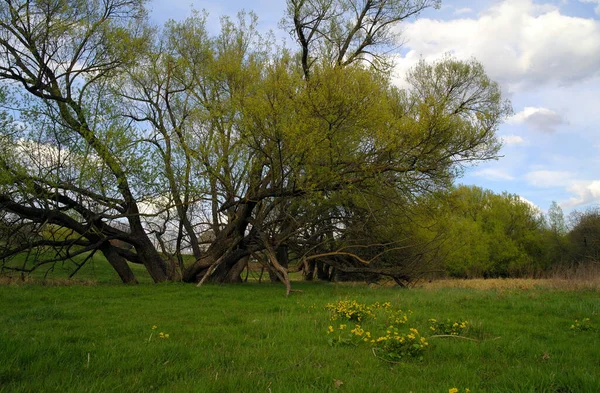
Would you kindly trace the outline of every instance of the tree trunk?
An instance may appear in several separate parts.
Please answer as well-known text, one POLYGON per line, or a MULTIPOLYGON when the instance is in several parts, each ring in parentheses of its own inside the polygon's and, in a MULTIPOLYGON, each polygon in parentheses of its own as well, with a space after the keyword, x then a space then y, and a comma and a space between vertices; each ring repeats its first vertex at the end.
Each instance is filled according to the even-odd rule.
POLYGON ((129 266, 125 258, 119 255, 114 247, 107 242, 100 249, 103 254, 107 260, 114 269, 117 272, 123 283, 128 284, 137 284, 138 282, 133 272, 129 266))
MULTIPOLYGON (((288 246, 282 245, 277 248, 276 253, 276 257, 279 263, 282 267, 287 269, 289 264, 288 246)), ((280 280, 277 274, 269 269, 269 275, 272 283, 273 282, 280 282, 280 280)))
POLYGON ((316 266, 317 264, 317 277, 319 280, 330 281, 331 277, 330 276, 330 266, 320 261, 317 261, 316 266))
POLYGON ((200 282, 203 278, 205 274, 210 274, 209 281, 214 282, 224 283, 231 282, 238 282, 239 276, 236 272, 239 269, 240 274, 243 269, 235 265, 244 257, 250 255, 250 251, 244 243, 250 236, 244 236, 248 225, 248 221, 256 204, 252 203, 248 203, 241 206, 236 219, 229 222, 226 228, 220 231, 215 240, 209 247, 202 257, 186 268, 183 273, 182 278, 183 282, 200 282))
POLYGON ((133 234, 134 241, 132 241, 137 254, 155 283, 166 281, 170 279, 167 263, 160 255, 148 237, 145 232, 141 234, 133 234))
POLYGON ((313 281, 314 279, 315 270, 316 264, 316 260, 310 260, 306 262, 307 270, 305 271, 304 278, 307 281, 313 281))
POLYGON ((222 283, 234 283, 241 282, 241 273, 250 254, 248 250, 239 248, 224 255, 222 261, 216 269, 212 273, 209 278, 209 282, 222 283))

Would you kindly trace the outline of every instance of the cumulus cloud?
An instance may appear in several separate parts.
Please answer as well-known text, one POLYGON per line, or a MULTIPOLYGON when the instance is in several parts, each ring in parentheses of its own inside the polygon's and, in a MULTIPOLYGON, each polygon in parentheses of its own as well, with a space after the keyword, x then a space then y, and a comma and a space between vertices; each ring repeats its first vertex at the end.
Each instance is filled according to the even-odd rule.
POLYGON ((584 180, 576 179, 573 173, 566 171, 538 170, 527 173, 524 177, 529 184, 535 187, 549 189, 554 188, 558 188, 566 191, 572 195, 570 198, 559 203, 560 206, 565 209, 570 209, 600 202, 600 180, 584 180))
POLYGON ((553 133, 556 129, 556 127, 567 123, 566 122, 561 115, 556 112, 546 108, 540 107, 525 107, 523 111, 519 112, 506 121, 510 124, 525 124, 539 131, 553 133))
POLYGON ((592 181, 577 181, 567 188, 567 190, 576 195, 565 202, 560 205, 566 208, 572 208, 598 202, 600 199, 600 180, 594 180, 592 181))
POLYGON ((518 196, 518 199, 523 202, 529 205, 532 209, 538 213, 542 213, 543 212, 541 208, 533 202, 521 196, 518 196))
POLYGON ((564 188, 569 187, 573 180, 573 174, 567 171, 539 170, 528 172, 525 176, 524 175, 525 180, 531 185, 535 187, 544 188, 560 187, 564 188))
POLYGON ((487 168, 474 172, 473 175, 484 178, 488 180, 495 180, 500 181, 502 180, 507 181, 514 180, 514 177, 502 169, 487 168))
POLYGON ((546 84, 567 85, 600 75, 600 21, 590 18, 573 17, 561 14, 558 7, 546 4, 536 4, 531 0, 504 0, 475 17, 448 20, 421 19, 403 26, 402 35, 408 52, 396 59, 399 78, 422 57, 426 60, 438 59, 443 53, 450 53, 459 58, 466 59, 474 57, 483 63, 491 77, 499 81, 511 91, 514 92, 546 84))
POLYGON ((504 145, 516 145, 525 143, 525 141, 521 136, 513 135, 506 135, 508 136, 503 136, 502 135, 501 140, 504 145))
POLYGON ((578 0, 582 3, 587 3, 596 4, 595 12, 598 14, 600 14, 600 0, 578 0))

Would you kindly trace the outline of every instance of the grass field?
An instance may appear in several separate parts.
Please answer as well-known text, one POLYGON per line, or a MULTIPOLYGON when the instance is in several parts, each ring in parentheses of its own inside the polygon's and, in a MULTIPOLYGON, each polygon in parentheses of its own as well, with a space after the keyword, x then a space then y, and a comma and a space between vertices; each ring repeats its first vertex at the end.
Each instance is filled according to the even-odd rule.
MULTIPOLYGON (((97 267, 96 285, 51 286, 33 283, 0 285, 0 392, 399 392, 446 393, 453 388, 473 392, 600 392, 600 330, 600 293, 595 290, 561 290, 519 285, 487 289, 435 286, 407 290, 356 285, 295 283, 294 288, 304 290, 285 299, 283 286, 253 283, 227 286, 206 285, 201 288, 182 284, 143 284, 132 287, 117 284, 97 267), (408 314, 408 323, 397 327, 402 334, 415 327, 424 336, 433 334, 428 319, 469 321, 469 328, 460 334, 468 339, 449 337, 428 338, 429 346, 420 358, 407 358, 395 363, 376 357, 371 343, 332 346, 327 342, 355 326, 352 322, 330 321, 330 312, 324 308, 329 303, 346 299, 366 304, 390 302, 392 309, 401 309, 408 314), (340 323, 347 323, 347 330, 339 332, 340 323), (332 324, 336 333, 326 334, 332 324), (583 326, 574 323, 589 318, 583 326)), ((375 336, 385 334, 386 322, 378 319, 362 321, 361 325, 375 336)))

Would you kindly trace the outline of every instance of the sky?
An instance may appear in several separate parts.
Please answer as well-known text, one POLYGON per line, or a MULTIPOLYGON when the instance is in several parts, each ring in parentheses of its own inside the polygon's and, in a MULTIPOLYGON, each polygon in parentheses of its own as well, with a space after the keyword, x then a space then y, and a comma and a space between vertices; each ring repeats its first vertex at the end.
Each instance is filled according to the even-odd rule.
MULTIPOLYGON (((545 212, 555 200, 567 214, 574 209, 581 210, 600 203, 600 0, 442 0, 442 8, 425 10, 417 19, 406 22, 398 27, 403 45, 396 56, 395 83, 402 87, 405 73, 422 58, 431 62, 448 53, 460 59, 476 59, 483 64, 489 76, 500 84, 504 96, 512 102, 514 113, 499 129, 498 134, 504 143, 498 160, 482 163, 467 170, 457 183, 480 186, 498 193, 505 192, 517 194, 545 212)), ((189 15, 192 9, 209 11, 209 29, 217 33, 220 15, 234 16, 240 10, 254 11, 259 16, 259 30, 266 32, 270 30, 283 41, 289 35, 277 27, 284 14, 285 0, 220 0, 152 0, 149 5, 151 19, 158 25, 169 19, 182 20, 189 15)))

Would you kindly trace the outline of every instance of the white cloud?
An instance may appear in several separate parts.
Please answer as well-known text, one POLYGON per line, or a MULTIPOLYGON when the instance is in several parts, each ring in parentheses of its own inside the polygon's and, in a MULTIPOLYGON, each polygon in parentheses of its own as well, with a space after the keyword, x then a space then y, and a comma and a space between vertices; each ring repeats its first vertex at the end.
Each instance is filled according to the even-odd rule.
POLYGON ((466 14, 474 12, 474 10, 470 8, 461 8, 454 11, 455 16, 456 15, 459 15, 466 14))
POLYGON ((538 170, 527 173, 523 178, 531 185, 535 187, 544 188, 548 188, 559 187, 564 188, 568 187, 572 184, 573 180, 573 174, 567 171, 538 170))
POLYGON ((591 181, 577 181, 573 183, 569 188, 568 186, 568 191, 576 195, 568 200, 568 201, 561 203, 561 206, 567 208, 572 208, 593 203, 597 203, 600 199, 600 180, 595 180, 591 181))
POLYGON ((600 0, 578 0, 582 3, 587 3, 596 4, 595 12, 598 14, 600 14, 600 0))
POLYGON ((507 120, 507 123, 512 124, 525 124, 539 131, 548 132, 554 132, 557 126, 566 124, 566 121, 556 112, 546 108, 538 107, 525 107, 524 110, 516 114, 507 120))
POLYGON ((542 213, 543 212, 541 208, 533 202, 521 196, 518 196, 518 199, 523 202, 527 204, 538 213, 542 213))
POLYGON ((514 180, 514 177, 502 169, 487 168, 474 172, 473 175, 484 178, 488 180, 514 180))
POLYGON ((474 57, 483 63, 491 77, 499 81, 513 92, 544 84, 567 85, 587 79, 600 74, 600 21, 578 17, 572 17, 561 14, 557 7, 546 4, 536 4, 531 0, 504 0, 481 14, 476 18, 468 18, 449 20, 420 19, 404 26, 402 31, 408 53, 404 56, 396 58, 400 77, 422 57, 427 60, 437 59, 444 53, 450 53, 459 58, 466 59, 474 57))
POLYGON ((503 136, 502 135, 501 140, 504 145, 514 145, 521 144, 525 143, 525 141, 521 136, 513 135, 506 135, 508 136, 503 136))

